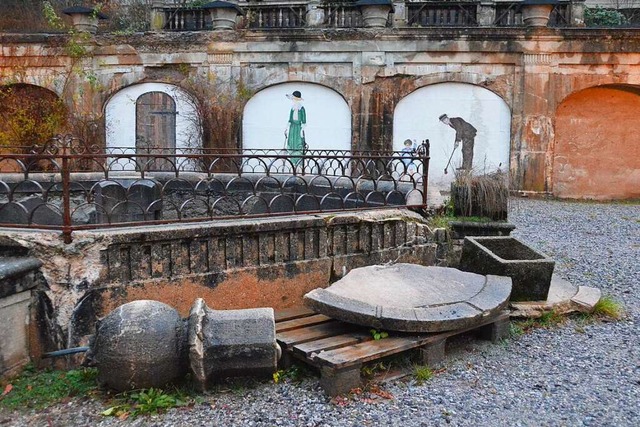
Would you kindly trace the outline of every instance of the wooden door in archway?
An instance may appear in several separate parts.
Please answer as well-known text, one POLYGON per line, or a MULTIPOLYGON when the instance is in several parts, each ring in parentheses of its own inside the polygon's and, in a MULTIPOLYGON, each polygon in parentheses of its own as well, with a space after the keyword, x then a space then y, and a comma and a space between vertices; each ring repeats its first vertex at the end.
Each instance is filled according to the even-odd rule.
POLYGON ((137 163, 146 170, 173 170, 176 141, 176 103, 171 96, 163 92, 147 92, 138 98, 136 104, 136 154, 153 154, 165 157, 139 158, 137 163))

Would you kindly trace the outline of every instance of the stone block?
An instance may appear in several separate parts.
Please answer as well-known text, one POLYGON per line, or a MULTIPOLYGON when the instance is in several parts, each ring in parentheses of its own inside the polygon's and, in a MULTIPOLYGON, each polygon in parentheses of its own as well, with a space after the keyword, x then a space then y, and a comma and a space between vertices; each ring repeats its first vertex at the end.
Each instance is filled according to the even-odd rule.
POLYGON ((28 330, 29 308, 31 300, 31 292, 27 291, 25 292, 15 293, 9 296, 0 297, 0 328, 0 377, 5 375, 9 376, 15 373, 23 366, 29 362, 29 345, 28 330))
POLYGON ((335 396, 346 393, 355 388, 360 387, 361 383, 361 376, 360 372, 361 368, 360 364, 342 370, 338 370, 327 367, 321 367, 321 374, 320 385, 328 396, 335 396))
POLYGON ((276 371, 281 352, 275 338, 275 322, 273 308, 260 308, 240 310, 212 310, 207 307, 203 299, 198 298, 193 304, 189 319, 188 338, 190 367, 197 385, 201 389, 205 389, 211 384, 230 376, 269 376, 276 371))
POLYGON ((523 243, 512 237, 498 236, 494 237, 465 237, 460 264, 460 270, 481 274, 511 277, 513 288, 511 296, 511 301, 546 301, 548 294, 555 263, 551 258, 529 247, 523 243))

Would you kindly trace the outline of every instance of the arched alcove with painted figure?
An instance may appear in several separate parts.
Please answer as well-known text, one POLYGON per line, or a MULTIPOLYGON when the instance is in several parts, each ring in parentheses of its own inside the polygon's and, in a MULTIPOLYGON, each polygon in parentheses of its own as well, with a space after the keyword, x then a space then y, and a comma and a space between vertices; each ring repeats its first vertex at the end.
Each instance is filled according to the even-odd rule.
MULTIPOLYGON (((284 149, 288 146, 285 131, 290 132, 289 120, 294 107, 300 111, 299 105, 304 108, 304 139, 310 150, 351 150, 351 111, 345 99, 337 92, 320 84, 294 82, 284 83, 269 87, 257 93, 247 102, 243 114, 243 149, 284 149), (293 100, 286 96, 291 95, 295 92, 300 92, 300 101, 293 100)), ((302 120, 302 113, 298 112, 297 121, 302 120)), ((294 126, 293 131, 298 130, 294 126)))
POLYGON ((640 198, 640 143, 638 134, 640 127, 640 87, 628 85, 609 85, 582 90, 569 96, 560 104, 556 112, 555 133, 555 146, 553 158, 553 194, 558 197, 567 198, 613 199, 640 198))
POLYGON ((474 174, 492 173, 499 169, 506 172, 509 168, 511 112, 506 102, 499 96, 486 88, 466 83, 447 82, 435 84, 418 89, 403 98, 397 105, 394 113, 393 130, 393 150, 403 150, 405 141, 409 139, 416 145, 428 138, 431 142, 431 158, 429 168, 429 183, 437 189, 448 190, 450 183, 454 180, 456 168, 470 167, 474 174), (454 143, 457 139, 461 140, 456 148, 454 143), (440 119, 445 114, 448 121, 444 118, 440 119))
POLYGON ((163 83, 143 83, 127 87, 117 92, 110 98, 105 107, 106 123, 106 144, 108 148, 123 148, 134 153, 137 146, 144 145, 148 147, 181 149, 202 147, 202 136, 200 120, 195 104, 188 93, 176 86, 163 83))

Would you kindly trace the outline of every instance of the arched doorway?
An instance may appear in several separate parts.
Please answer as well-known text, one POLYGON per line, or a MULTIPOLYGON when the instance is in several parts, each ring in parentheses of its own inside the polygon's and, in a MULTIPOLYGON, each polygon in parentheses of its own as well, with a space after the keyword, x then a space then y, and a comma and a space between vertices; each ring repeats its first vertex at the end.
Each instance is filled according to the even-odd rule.
POLYGON ((553 195, 564 198, 614 199, 635 198, 640 197, 640 143, 638 133, 640 126, 640 87, 627 85, 609 85, 586 89, 571 95, 562 102, 556 111, 555 144, 553 159, 553 195))
MULTIPOLYGON (((106 142, 107 148, 123 154, 135 154, 140 150, 147 151, 162 148, 169 154, 179 154, 202 147, 202 130, 200 117, 195 103, 188 93, 176 86, 164 83, 141 83, 124 88, 113 95, 108 101, 105 107, 106 125, 106 142)), ((178 168, 191 170, 196 166, 185 159, 179 158, 175 160, 178 168)), ((146 165, 152 170, 177 167, 164 160, 161 167, 156 163, 146 165)), ((127 171, 141 166, 131 162, 124 162, 121 166, 127 171)))

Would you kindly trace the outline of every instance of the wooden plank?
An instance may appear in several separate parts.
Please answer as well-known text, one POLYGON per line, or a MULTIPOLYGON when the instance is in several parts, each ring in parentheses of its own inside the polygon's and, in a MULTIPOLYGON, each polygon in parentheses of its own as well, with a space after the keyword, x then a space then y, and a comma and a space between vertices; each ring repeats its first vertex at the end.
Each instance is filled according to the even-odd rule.
POLYGON ((386 338, 376 341, 369 341, 360 343, 349 347, 339 348, 317 354, 314 359, 314 362, 323 365, 329 366, 335 369, 343 369, 355 364, 359 364, 385 357, 394 354, 440 341, 449 337, 477 329, 508 317, 508 313, 503 313, 495 317, 491 318, 467 328, 463 329, 433 334, 415 335, 406 335, 386 338))
POLYGON ((289 330, 298 329, 302 327, 310 326, 319 324, 327 322, 333 319, 324 315, 318 314, 309 316, 280 322, 276 322, 276 333, 284 332, 289 330))
POLYGON ((308 316, 316 313, 306 307, 296 307, 292 308, 284 309, 274 311, 275 322, 280 322, 308 316))
POLYGON ((297 344, 338 335, 348 332, 354 328, 354 326, 337 321, 332 321, 304 328, 287 331, 276 334, 276 340, 287 349, 297 344))
POLYGON ((312 354, 335 349, 347 346, 354 345, 367 340, 372 340, 371 334, 355 332, 354 333, 335 336, 294 345, 293 352, 298 356, 299 356, 311 359, 316 356, 312 354))
POLYGON ((316 355, 314 359, 318 364, 329 366, 335 369, 344 369, 352 365, 364 363, 373 360, 391 355, 414 348, 419 346, 417 338, 395 337, 391 337, 380 340, 363 342, 352 346, 323 352, 316 355))

